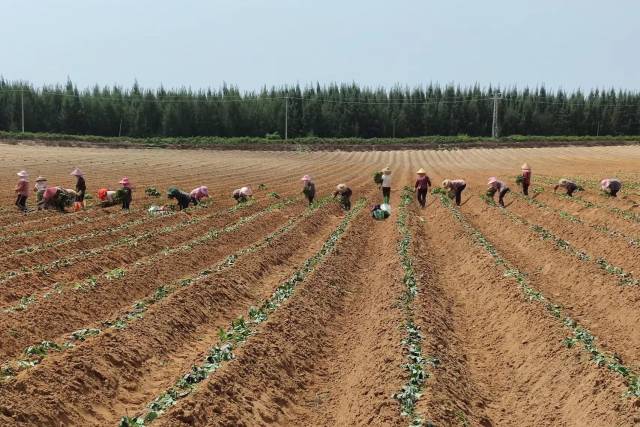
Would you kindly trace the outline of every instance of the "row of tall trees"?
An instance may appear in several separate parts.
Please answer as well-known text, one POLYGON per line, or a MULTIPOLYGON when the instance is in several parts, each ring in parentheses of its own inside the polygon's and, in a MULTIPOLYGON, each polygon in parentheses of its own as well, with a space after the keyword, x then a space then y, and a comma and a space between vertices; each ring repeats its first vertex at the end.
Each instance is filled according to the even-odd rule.
MULTIPOLYGON (((491 136, 493 97, 501 89, 429 85, 425 88, 372 89, 352 84, 322 86, 267 88, 257 92, 242 93, 238 88, 224 85, 220 90, 193 91, 189 89, 167 89, 145 90, 135 84, 130 89, 107 87, 81 91, 70 81, 63 85, 38 88, 24 82, 10 82, 0 78, 0 130, 16 131, 21 129, 22 106, 24 110, 25 130, 35 132, 145 137, 152 136, 262 136, 275 133, 284 136, 285 118, 285 105, 288 105, 288 136, 293 137, 402 137, 432 135, 452 135, 491 136)), ((499 107, 500 132, 504 135, 640 135, 640 93, 614 90, 583 92, 548 91, 542 87, 534 89, 503 89, 499 107)))

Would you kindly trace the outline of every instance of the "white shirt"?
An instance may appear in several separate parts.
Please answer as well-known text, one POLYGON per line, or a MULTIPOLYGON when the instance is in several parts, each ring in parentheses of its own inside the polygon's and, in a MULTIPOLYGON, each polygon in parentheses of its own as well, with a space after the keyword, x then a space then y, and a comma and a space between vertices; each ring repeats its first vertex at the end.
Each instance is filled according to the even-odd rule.
POLYGON ((47 189, 48 185, 49 184, 45 181, 39 181, 35 183, 35 187, 37 191, 44 191, 47 189))
POLYGON ((390 188, 391 186, 391 175, 389 174, 390 175, 383 174, 382 177, 382 187, 385 187, 390 188))

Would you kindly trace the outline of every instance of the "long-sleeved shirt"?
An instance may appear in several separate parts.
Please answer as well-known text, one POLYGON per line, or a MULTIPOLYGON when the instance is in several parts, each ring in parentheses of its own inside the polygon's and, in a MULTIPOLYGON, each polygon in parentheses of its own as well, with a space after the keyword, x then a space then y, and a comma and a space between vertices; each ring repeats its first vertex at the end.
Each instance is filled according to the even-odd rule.
POLYGON ((524 184, 529 185, 530 185, 531 181, 531 170, 529 169, 524 169, 523 168, 522 173, 524 184))
POLYGON ((80 176, 79 176, 76 183, 76 192, 79 193, 84 194, 86 190, 86 183, 84 178, 80 176))
POLYGON ((334 192, 333 197, 335 197, 338 195, 339 195, 343 198, 350 198, 352 194, 352 190, 348 187, 344 190, 338 190, 334 192))
POLYGON ((36 192, 45 191, 48 187, 48 185, 47 181, 39 181, 35 183, 34 189, 36 192))
POLYGON ((417 179, 415 185, 415 189, 424 190, 428 190, 428 187, 432 185, 432 184, 429 177, 425 175, 418 178, 417 179))
POLYGON ((314 182, 308 181, 304 183, 303 192, 309 197, 314 197, 316 191, 314 182))
POLYGON ((497 180, 491 184, 490 183, 490 187, 494 189, 498 192, 501 192, 505 190, 508 190, 508 187, 503 181, 497 180))
POLYGON ((604 191, 608 190, 613 191, 618 191, 621 189, 622 183, 617 179, 612 178, 608 178, 601 181, 601 189, 604 191))
POLYGON ((190 197, 195 199, 199 201, 203 198, 208 197, 208 193, 202 186, 194 189, 190 192, 190 197))
POLYGON ((16 194, 22 196, 27 197, 29 193, 29 184, 27 180, 25 179, 20 179, 17 184, 15 188, 15 190, 16 194))
POLYGON ((385 188, 390 188, 391 186, 391 175, 389 174, 383 174, 382 177, 382 182, 381 186, 385 188))
POLYGON ((563 188, 567 190, 573 190, 575 191, 578 187, 576 183, 572 181, 565 179, 561 179, 558 183, 557 187, 559 187, 563 188))
POLYGON ((454 191, 457 191, 461 189, 465 186, 466 186, 466 182, 464 180, 460 179, 458 180, 453 180, 449 181, 449 188, 454 191))
POLYGON ((130 203, 132 199, 132 189, 128 186, 124 186, 121 188, 122 194, 122 201, 128 202, 130 203))

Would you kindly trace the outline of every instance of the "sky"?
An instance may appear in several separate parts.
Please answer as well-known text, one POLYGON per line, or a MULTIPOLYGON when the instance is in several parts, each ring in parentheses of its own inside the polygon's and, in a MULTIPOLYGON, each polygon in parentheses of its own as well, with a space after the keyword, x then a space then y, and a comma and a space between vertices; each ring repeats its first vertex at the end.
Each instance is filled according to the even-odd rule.
POLYGON ((0 0, 0 75, 7 80, 25 80, 38 86, 72 81, 82 88, 115 84, 129 88, 136 80, 143 88, 219 88, 224 82, 244 90, 258 90, 262 87, 355 82, 368 87, 424 86, 430 83, 511 87, 538 86, 567 90, 599 88, 640 89, 640 1, 634 0, 383 0, 198 0, 0 0))

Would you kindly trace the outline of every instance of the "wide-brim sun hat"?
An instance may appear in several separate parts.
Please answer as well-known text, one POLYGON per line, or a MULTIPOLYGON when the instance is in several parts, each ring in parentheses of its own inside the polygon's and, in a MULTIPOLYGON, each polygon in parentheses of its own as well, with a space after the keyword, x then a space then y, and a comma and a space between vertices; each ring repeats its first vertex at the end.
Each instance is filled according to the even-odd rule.
POLYGON ((17 176, 22 177, 27 177, 30 175, 24 170, 22 170, 17 173, 17 176))
POLYGON ((529 165, 527 164, 529 163, 524 163, 521 167, 522 170, 528 170, 530 171, 531 169, 529 165))
POLYGON ((346 184, 342 183, 340 185, 339 183, 336 187, 337 190, 342 191, 346 189, 347 188, 346 184))
POLYGON ((205 186, 201 186, 200 188, 200 192, 204 195, 208 197, 209 196, 208 193, 208 188, 205 186))
POLYGON ((426 171, 422 168, 420 168, 416 173, 416 174, 421 175, 426 175, 426 171))
POLYGON ((47 181, 47 178, 43 176, 39 176, 36 178, 36 182, 40 182, 47 181))
POLYGON ((390 166, 389 168, 388 166, 384 168, 384 170, 383 168, 381 172, 390 174, 391 172, 390 166))
POLYGON ((130 182, 128 177, 123 177, 119 182, 119 184, 126 185, 130 185, 130 182))
POLYGON ((83 172, 78 168, 76 167, 70 174, 70 175, 75 176, 84 176, 83 172))
POLYGON ((311 181, 311 177, 308 175, 304 175, 301 179, 301 181, 311 181))
POLYGON ((450 184, 450 180, 448 179, 446 179, 442 181, 442 187, 448 187, 450 184))
POLYGON ((491 177, 488 179, 488 183, 489 185, 494 183, 497 182, 497 178, 495 177, 491 177))

